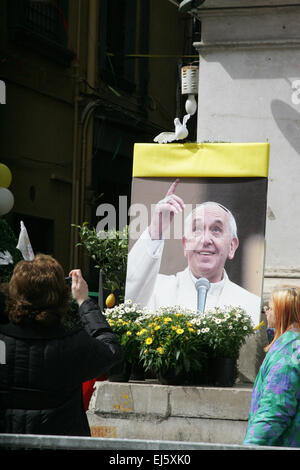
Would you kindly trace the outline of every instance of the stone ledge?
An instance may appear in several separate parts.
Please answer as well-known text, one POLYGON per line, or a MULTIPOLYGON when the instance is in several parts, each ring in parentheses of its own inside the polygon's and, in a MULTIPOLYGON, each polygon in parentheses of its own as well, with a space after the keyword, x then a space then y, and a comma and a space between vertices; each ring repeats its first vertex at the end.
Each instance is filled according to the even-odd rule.
POLYGON ((219 420, 187 418, 170 418, 164 421, 159 421, 140 419, 120 419, 97 416, 88 411, 87 414, 91 431, 92 437, 127 439, 135 439, 165 441, 195 442, 208 443, 231 444, 241 445, 246 433, 247 425, 247 421, 219 420))
POLYGON ((244 385, 231 388, 183 386, 167 386, 156 383, 144 383, 136 382, 120 383, 104 381, 96 382, 94 391, 87 414, 93 436, 112 437, 127 439, 150 439, 204 442, 217 442, 231 444, 241 444, 245 435, 252 392, 252 388, 244 385))
POLYGON ((169 386, 154 384, 130 382, 126 383, 104 381, 95 383, 95 390, 90 402, 89 411, 95 414, 102 414, 116 416, 132 415, 153 417, 165 419, 169 417, 185 417, 212 419, 247 420, 251 398, 252 388, 244 386, 230 388, 212 387, 178 386, 169 386))

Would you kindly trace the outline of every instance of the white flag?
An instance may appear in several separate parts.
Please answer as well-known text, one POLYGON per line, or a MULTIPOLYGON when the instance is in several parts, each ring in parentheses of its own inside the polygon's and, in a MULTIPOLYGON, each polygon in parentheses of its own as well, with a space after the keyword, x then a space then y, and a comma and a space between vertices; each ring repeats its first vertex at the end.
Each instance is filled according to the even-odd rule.
POLYGON ((34 258, 34 254, 32 248, 26 228, 22 220, 20 223, 21 228, 18 242, 17 247, 21 252, 24 260, 29 261, 33 260, 34 258))

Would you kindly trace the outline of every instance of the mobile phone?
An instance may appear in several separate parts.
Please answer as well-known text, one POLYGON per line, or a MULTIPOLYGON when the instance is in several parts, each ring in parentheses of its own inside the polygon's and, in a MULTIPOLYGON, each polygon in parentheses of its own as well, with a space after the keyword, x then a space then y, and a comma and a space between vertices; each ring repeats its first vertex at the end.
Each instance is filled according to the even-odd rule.
POLYGON ((72 284, 72 276, 69 276, 65 277, 65 280, 67 284, 72 284))

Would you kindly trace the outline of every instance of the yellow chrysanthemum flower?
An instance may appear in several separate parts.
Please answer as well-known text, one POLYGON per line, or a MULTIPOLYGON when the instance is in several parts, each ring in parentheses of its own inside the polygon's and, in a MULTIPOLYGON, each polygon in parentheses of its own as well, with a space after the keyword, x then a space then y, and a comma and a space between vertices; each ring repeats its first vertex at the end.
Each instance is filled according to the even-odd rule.
POLYGON ((147 346, 148 345, 152 344, 153 340, 151 337, 148 337, 145 342, 146 342, 147 346))
POLYGON ((138 336, 140 336, 146 332, 146 329, 144 328, 135 334, 138 336))
POLYGON ((132 335, 132 332, 131 331, 127 331, 126 334, 128 336, 132 335))
POLYGON ((164 318, 164 323, 167 323, 173 320, 169 317, 165 317, 167 318, 164 318))
POLYGON ((161 329, 160 328, 159 324, 158 326, 157 324, 154 329, 157 330, 161 329))
POLYGON ((183 329, 179 328, 176 330, 177 335, 178 334, 181 334, 185 331, 183 329))
POLYGON ((157 350, 159 353, 159 354, 163 354, 164 352, 163 348, 162 347, 158 347, 157 350))

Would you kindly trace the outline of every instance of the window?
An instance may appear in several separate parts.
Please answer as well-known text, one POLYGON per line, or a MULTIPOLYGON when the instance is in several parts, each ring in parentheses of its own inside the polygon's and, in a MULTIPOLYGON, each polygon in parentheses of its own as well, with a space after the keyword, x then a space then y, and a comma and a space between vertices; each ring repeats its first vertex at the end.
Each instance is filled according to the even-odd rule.
POLYGON ((125 55, 136 53, 136 33, 137 11, 137 0, 102 0, 100 8, 99 37, 100 69, 103 80, 110 84, 128 91, 134 91, 135 87, 135 60, 125 55))
POLYGON ((9 5, 9 19, 10 39, 23 44, 25 46, 35 50, 41 54, 49 56, 54 60, 64 64, 68 66, 75 55, 67 49, 68 37, 68 28, 67 24, 68 12, 68 0, 10 0, 9 5))
POLYGON ((27 26, 32 30, 50 40, 65 46, 67 45, 67 35, 64 29, 67 13, 66 4, 67 2, 60 0, 56 0, 56 2, 50 2, 32 1, 26 2, 24 19, 27 26))

